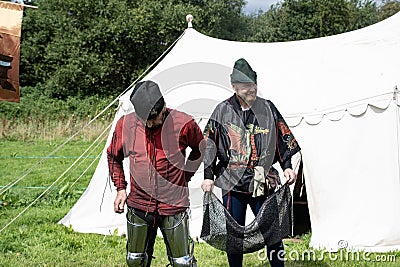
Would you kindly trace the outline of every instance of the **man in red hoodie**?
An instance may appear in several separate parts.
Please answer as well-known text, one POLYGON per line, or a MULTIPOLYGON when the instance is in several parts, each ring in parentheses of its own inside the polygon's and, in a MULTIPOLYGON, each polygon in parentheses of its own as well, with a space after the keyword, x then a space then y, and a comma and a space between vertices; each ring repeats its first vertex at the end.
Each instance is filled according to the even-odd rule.
POLYGON ((196 261, 193 254, 193 242, 189 237, 188 218, 189 196, 188 183, 202 161, 202 145, 203 137, 202 132, 191 116, 185 113, 167 108, 163 97, 157 84, 151 81, 146 81, 136 84, 130 99, 136 111, 120 118, 117 122, 111 143, 107 150, 108 161, 110 176, 117 189, 117 195, 114 202, 114 212, 119 213, 124 212, 124 205, 127 204, 127 254, 126 258, 128 266, 150 266, 152 258, 154 244, 158 227, 163 235, 169 260, 172 266, 196 266, 196 261), (130 172, 130 193, 126 192, 127 183, 124 176, 123 163, 124 158, 129 158, 130 172), (186 150, 189 146, 192 150, 186 160, 186 150))

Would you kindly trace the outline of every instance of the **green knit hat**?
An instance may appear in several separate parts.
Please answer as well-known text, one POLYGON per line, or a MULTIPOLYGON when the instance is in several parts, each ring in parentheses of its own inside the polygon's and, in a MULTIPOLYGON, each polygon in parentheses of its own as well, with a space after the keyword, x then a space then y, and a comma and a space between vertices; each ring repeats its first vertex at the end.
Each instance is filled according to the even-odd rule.
POLYGON ((257 73, 253 70, 249 64, 244 58, 241 58, 236 61, 234 65, 232 74, 230 75, 231 79, 231 83, 257 83, 257 73))

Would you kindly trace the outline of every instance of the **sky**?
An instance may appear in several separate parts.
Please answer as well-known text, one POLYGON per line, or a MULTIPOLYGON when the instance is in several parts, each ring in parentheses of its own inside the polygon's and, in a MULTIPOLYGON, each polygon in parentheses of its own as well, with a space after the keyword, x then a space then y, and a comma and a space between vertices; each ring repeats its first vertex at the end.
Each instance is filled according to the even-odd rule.
POLYGON ((276 3, 280 1, 278 0, 247 0, 247 4, 244 9, 245 13, 255 13, 260 9, 264 11, 268 10, 271 5, 276 3))

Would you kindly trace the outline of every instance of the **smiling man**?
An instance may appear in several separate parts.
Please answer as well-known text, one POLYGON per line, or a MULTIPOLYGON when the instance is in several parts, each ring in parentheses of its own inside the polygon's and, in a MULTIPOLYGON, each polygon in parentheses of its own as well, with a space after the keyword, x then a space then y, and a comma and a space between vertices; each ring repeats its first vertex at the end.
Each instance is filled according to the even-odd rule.
MULTIPOLYGON (((204 132, 206 139, 206 152, 204 158, 204 180, 201 187, 205 191, 212 191, 214 184, 222 189, 223 199, 223 204, 232 216, 240 225, 244 226, 247 206, 248 204, 256 216, 263 203, 275 190, 280 181, 276 171, 271 164, 279 162, 283 170, 288 184, 295 183, 297 175, 292 169, 291 160, 292 156, 299 152, 300 148, 285 121, 272 102, 257 96, 257 75, 246 60, 242 58, 235 62, 231 76, 231 84, 235 94, 218 105, 213 112, 204 132)), ((241 248, 243 241, 242 236, 235 236, 231 233, 237 243, 227 241, 227 254, 230 267, 242 266, 243 254, 235 251, 233 247, 241 248)), ((271 266, 284 266, 282 235, 274 243, 267 246, 269 259, 271 266)), ((226 225, 227 231, 232 228, 226 225)), ((277 228, 279 236, 281 231, 277 228)))

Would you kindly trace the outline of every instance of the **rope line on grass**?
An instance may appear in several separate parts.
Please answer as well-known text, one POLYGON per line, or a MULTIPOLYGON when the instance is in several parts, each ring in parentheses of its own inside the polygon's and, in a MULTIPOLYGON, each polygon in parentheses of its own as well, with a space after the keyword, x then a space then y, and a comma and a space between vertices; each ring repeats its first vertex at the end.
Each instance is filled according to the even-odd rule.
MULTIPOLYGON (((82 179, 83 175, 85 175, 85 174, 91 167, 95 162, 96 161, 92 161, 89 165, 81 174, 71 185, 70 188, 72 188, 80 179, 81 177, 82 179)), ((102 152, 98 153, 101 155, 102 152)))
MULTIPOLYGON (((112 125, 111 123, 100 135, 99 137, 99 141, 98 141, 96 146, 94 146, 91 152, 91 153, 95 151, 101 143, 101 142, 105 140, 108 136, 107 134, 112 125)), ((92 160, 88 167, 84 170, 76 180, 71 184, 70 188, 72 188, 80 179, 90 168, 96 161, 97 160, 92 160)), ((101 151, 97 156, 96 158, 100 158, 103 151, 101 151)), ((86 161, 87 158, 85 158, 82 162, 82 163, 86 161)))
MULTIPOLYGON (((97 143, 97 145, 93 147, 89 153, 90 154, 94 152, 98 147, 105 138, 106 140, 107 135, 108 134, 106 134, 112 125, 112 123, 110 123, 97 138, 92 144, 91 146, 93 146, 93 144, 97 143)), ((84 159, 82 160, 81 160, 79 164, 76 165, 74 169, 59 182, 60 185, 70 176, 76 171, 78 167, 82 165, 87 159, 88 158, 80 157, 84 159)), ((90 167, 95 163, 97 158, 99 158, 102 153, 103 152, 100 152, 98 157, 97 155, 94 160, 90 163, 88 168, 84 171, 84 173, 79 176, 79 180, 90 167)), ((77 182, 76 180, 74 183, 77 182)), ((72 186, 73 185, 69 186, 72 187, 72 186)))
MULTIPOLYGON (((50 187, 48 186, 13 186, 12 188, 28 189, 45 189, 50 187)), ((6 186, 0 186, 0 188, 4 188, 6 186)), ((79 188, 82 190, 87 189, 85 188, 79 188)))
MULTIPOLYGON (((8 183, 0 192, 0 195, 4 193, 24 178, 40 165, 46 161, 57 152, 62 148, 70 141, 75 137, 86 127, 90 125, 93 121, 92 119, 91 121, 82 128, 76 132, 59 146, 46 156, 28 169, 17 179, 13 182, 8 183)), ((81 160, 79 156, 77 160, 81 160)), ((88 150, 85 150, 84 154, 88 150)), ((96 142, 97 138, 94 142, 96 142)), ((88 147, 90 148, 92 145, 88 147)), ((106 127, 109 128, 110 126, 106 127)))
MULTIPOLYGON (((43 156, 0 156, 0 159, 9 159, 13 158, 20 159, 41 159, 45 158, 52 159, 75 159, 79 157, 79 156, 43 156)), ((97 158, 100 156, 85 156, 88 158, 97 158)))
MULTIPOLYGON (((23 214, 34 204, 41 198, 51 189, 52 189, 55 184, 67 173, 68 173, 71 168, 81 159, 79 158, 78 158, 52 183, 49 187, 45 190, 35 199, 26 207, 16 216, 3 227, 0 231, 0 233, 4 230, 9 226, 17 219, 23 214)), ((80 155, 84 155, 93 145, 93 144, 97 142, 101 135, 100 136, 80 155)), ((108 129, 110 126, 107 127, 107 128, 108 129)))
MULTIPOLYGON (((85 160, 89 158, 93 158, 92 162, 90 163, 88 168, 86 168, 70 187, 72 187, 89 169, 96 161, 96 159, 101 158, 101 154, 104 152, 100 152, 97 156, 76 156, 75 158, 81 159, 85 159, 79 163, 70 173, 67 177, 72 173, 76 171, 77 167, 79 167, 85 160)), ((89 154, 91 154, 94 150, 98 148, 102 141, 104 141, 107 136, 108 135, 104 135, 106 132, 111 126, 111 124, 99 135, 98 139, 100 139, 95 147, 93 147, 89 154), (103 136, 102 137, 102 138, 99 137, 103 136)), ((12 188, 34 189, 46 189, 51 187, 49 186, 14 186, 12 188)), ((0 186, 0 188, 4 188, 8 186, 0 186)), ((65 178, 59 183, 60 185, 65 179, 65 178)), ((92 144, 96 143, 96 141, 95 140, 92 144)), ((54 189, 57 186, 53 186, 54 189)), ((85 188, 80 188, 83 189, 87 189, 85 188)))
POLYGON ((20 181, 33 171, 34 169, 46 161, 47 159, 58 151, 74 137, 76 137, 74 135, 69 138, 62 144, 45 157, 29 168, 18 178, 14 181, 9 182, 0 192, 0 195, 4 193, 11 188, 20 181))

